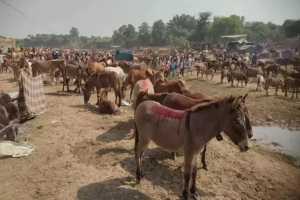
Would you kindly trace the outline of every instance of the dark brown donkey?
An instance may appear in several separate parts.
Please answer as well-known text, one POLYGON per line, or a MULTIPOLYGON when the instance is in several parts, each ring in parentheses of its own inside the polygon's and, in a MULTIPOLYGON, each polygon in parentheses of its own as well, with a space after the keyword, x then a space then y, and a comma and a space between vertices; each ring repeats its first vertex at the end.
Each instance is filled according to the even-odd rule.
POLYGON ((154 101, 144 101, 138 106, 135 112, 135 156, 137 167, 136 173, 137 183, 141 181, 142 173, 141 165, 143 153, 147 148, 151 140, 157 145, 172 152, 178 151, 182 147, 184 150, 184 185, 182 194, 184 200, 192 199, 200 199, 199 195, 196 189, 197 165, 197 155, 208 142, 219 133, 223 131, 227 134, 234 144, 238 145, 241 151, 248 151, 248 139, 252 136, 247 125, 247 120, 248 116, 246 112, 247 108, 245 104, 245 97, 229 97, 207 103, 197 105, 187 111, 182 111, 169 108, 154 101))
MULTIPOLYGON (((148 100, 150 100, 158 102, 163 105, 173 109, 181 110, 185 110, 190 108, 200 103, 210 102, 214 100, 211 98, 206 98, 208 96, 204 95, 201 96, 206 97, 204 98, 195 99, 176 93, 165 93, 153 94, 149 94, 146 92, 140 92, 137 98, 136 103, 137 107, 141 102, 148 100)), ((207 146, 205 145, 201 154, 201 160, 203 167, 203 169, 208 170, 206 162, 206 154, 207 146)), ((223 137, 219 133, 216 137, 218 141, 224 140, 223 139, 223 137)), ((176 153, 173 153, 173 155, 174 161, 176 157, 176 153)))
POLYGON ((97 104, 99 104, 102 99, 102 95, 100 96, 101 89, 105 89, 107 90, 111 88, 113 88, 115 95, 115 103, 119 106, 121 106, 121 100, 123 95, 122 92, 122 81, 115 72, 111 72, 107 71, 109 72, 103 72, 98 74, 96 73, 91 76, 90 77, 86 82, 84 88, 82 89, 83 91, 84 99, 84 103, 87 104, 90 98, 93 88, 96 88, 97 92, 97 104))
POLYGON ((36 76, 43 73, 49 73, 52 79, 54 76, 54 72, 57 70, 62 70, 64 66, 64 60, 60 59, 58 60, 51 60, 47 61, 37 60, 33 60, 32 63, 31 67, 32 69, 32 75, 35 76, 36 76))

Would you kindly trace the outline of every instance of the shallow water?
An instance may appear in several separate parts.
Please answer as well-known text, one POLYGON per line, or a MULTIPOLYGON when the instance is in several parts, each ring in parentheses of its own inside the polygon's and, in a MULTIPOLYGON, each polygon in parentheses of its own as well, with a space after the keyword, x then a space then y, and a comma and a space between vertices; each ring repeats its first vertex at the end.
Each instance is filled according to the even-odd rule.
POLYGON ((300 131, 292 131, 287 129, 283 129, 278 127, 254 127, 253 130, 254 138, 258 144, 264 144, 269 145, 273 149, 278 150, 283 153, 294 158, 299 161, 297 163, 300 161, 300 131))

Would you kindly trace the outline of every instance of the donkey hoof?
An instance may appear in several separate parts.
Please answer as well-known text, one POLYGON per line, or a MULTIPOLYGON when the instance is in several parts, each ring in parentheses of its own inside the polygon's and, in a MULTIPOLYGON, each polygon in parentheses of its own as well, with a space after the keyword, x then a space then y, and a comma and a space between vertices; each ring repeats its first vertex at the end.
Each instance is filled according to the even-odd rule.
POLYGON ((193 192, 195 193, 191 193, 190 196, 192 200, 200 200, 200 196, 198 192, 193 192))

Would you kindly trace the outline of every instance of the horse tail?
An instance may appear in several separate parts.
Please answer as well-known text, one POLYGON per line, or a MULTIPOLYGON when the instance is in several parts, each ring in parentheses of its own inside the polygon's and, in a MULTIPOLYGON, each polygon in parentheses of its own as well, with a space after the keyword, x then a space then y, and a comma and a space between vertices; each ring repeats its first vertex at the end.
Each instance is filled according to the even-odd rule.
POLYGON ((134 149, 135 153, 137 153, 139 140, 139 134, 137 129, 136 122, 134 122, 134 130, 135 144, 134 149))
POLYGON ((190 116, 192 111, 188 111, 186 112, 187 114, 186 115, 185 126, 188 132, 189 130, 190 132, 190 116))

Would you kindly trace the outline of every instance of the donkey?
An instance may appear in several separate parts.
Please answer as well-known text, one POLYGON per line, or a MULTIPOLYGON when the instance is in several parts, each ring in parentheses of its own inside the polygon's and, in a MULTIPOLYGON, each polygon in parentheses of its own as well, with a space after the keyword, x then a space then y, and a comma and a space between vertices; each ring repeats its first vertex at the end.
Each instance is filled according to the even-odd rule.
POLYGON ((228 75, 228 82, 231 82, 231 87, 234 87, 234 80, 237 80, 237 88, 239 85, 240 82, 242 87, 243 86, 243 82, 245 83, 245 87, 246 85, 247 87, 248 79, 247 75, 243 72, 238 70, 233 70, 235 71, 231 71, 228 75))
POLYGON ((87 104, 90 98, 93 88, 96 87, 97 93, 97 104, 99 104, 102 99, 102 94, 100 97, 100 91, 102 88, 107 90, 108 89, 113 88, 115 95, 115 103, 119 106, 121 106, 121 100, 123 96, 122 89, 122 81, 120 80, 115 72, 103 72, 99 74, 95 73, 87 80, 83 89, 84 101, 85 104, 87 104))
MULTIPOLYGON (((173 109, 181 110, 185 110, 190 108, 196 105, 196 104, 213 101, 213 99, 206 98, 206 95, 203 95, 203 98, 195 99, 176 93, 163 93, 149 94, 148 91, 144 91, 140 92, 136 100, 136 106, 137 106, 144 101, 148 100, 155 101, 163 105, 173 109)), ((201 160, 203 167, 203 169, 208 170, 205 157, 206 157, 206 144, 201 154, 201 160)), ((220 134, 216 136, 217 140, 219 141, 223 140, 223 138, 220 134)), ((176 153, 173 153, 173 157, 175 161, 176 155, 176 153)))
POLYGON ((278 76, 274 77, 270 74, 266 79, 265 83, 265 87, 264 88, 266 92, 266 96, 270 95, 268 91, 271 86, 275 88, 275 94, 276 96, 278 95, 278 91, 280 87, 281 88, 283 93, 284 91, 284 80, 283 80, 279 77, 278 76))
POLYGON ((147 148, 151 140, 161 147, 170 151, 176 151, 182 147, 184 150, 184 182, 182 195, 184 200, 188 200, 190 196, 194 199, 199 199, 199 195, 196 189, 197 165, 197 161, 196 156, 204 146, 206 144, 221 131, 225 132, 234 143, 239 146, 242 152, 249 150, 248 142, 248 138, 252 137, 252 133, 247 125, 248 116, 245 101, 246 96, 230 97, 207 103, 197 105, 186 111, 175 110, 164 106, 154 101, 145 101, 138 106, 135 112, 135 156, 137 168, 136 173, 137 184, 141 182, 142 172, 141 166, 143 153, 147 148))

